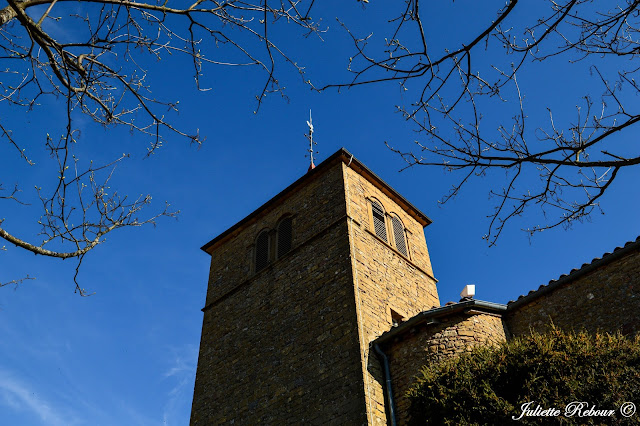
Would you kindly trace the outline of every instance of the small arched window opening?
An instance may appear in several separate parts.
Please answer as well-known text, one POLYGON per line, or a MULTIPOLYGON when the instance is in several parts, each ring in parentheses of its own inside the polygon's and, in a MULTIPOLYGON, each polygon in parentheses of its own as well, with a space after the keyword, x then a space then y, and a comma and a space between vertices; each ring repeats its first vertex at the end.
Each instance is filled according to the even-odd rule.
POLYGON ((278 258, 279 258, 290 251, 292 247, 292 219, 290 216, 281 220, 278 225, 277 230, 277 254, 278 258))
POLYGON ((398 251, 405 256, 408 257, 408 253, 405 235, 405 229, 403 224, 399 218, 394 215, 391 218, 392 226, 393 230, 393 234, 395 245, 398 251))
POLYGON ((269 251, 270 247, 269 241, 270 239, 268 230, 263 230, 258 236, 256 241, 255 254, 255 271, 257 272, 265 268, 269 263, 269 251))
POLYGON ((376 235, 387 243, 387 232, 385 222, 385 214, 383 209, 381 205, 377 201, 373 200, 371 202, 373 221, 374 230, 376 235))

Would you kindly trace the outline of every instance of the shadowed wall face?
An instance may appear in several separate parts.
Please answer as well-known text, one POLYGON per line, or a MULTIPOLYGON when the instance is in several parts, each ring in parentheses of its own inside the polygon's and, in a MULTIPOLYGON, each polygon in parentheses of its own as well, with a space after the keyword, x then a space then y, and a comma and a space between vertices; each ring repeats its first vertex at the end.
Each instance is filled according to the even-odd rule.
POLYGON ((213 249, 206 309, 204 313, 203 327, 191 419, 191 424, 219 424, 234 421, 240 424, 254 424, 260 422, 275 424, 325 423, 328 419, 338 424, 361 424, 365 422, 364 399, 350 258, 341 167, 339 162, 276 203, 273 208, 260 212, 252 223, 247 224, 213 249), (265 229, 275 230, 281 218, 292 214, 292 241, 290 251, 271 261, 265 268, 255 274, 254 247, 256 236, 265 229))

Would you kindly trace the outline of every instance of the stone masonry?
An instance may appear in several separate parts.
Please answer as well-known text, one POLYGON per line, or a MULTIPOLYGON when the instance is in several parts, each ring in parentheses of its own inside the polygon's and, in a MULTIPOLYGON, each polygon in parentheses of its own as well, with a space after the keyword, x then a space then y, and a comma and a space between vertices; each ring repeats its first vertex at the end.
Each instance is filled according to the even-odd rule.
POLYGON ((534 330, 542 332, 551 324, 566 330, 584 330, 591 333, 601 331, 613 333, 619 331, 624 334, 629 335, 640 333, 640 238, 632 242, 587 264, 565 276, 509 304, 505 320, 512 335, 522 335, 534 330))
POLYGON ((420 223, 379 187, 372 184, 360 170, 345 167, 345 180, 348 214, 350 221, 350 229, 349 236, 352 243, 354 282, 359 315, 360 339, 367 409, 370 414, 368 424, 383 425, 387 423, 383 388, 384 378, 378 361, 370 352, 371 342, 392 326, 391 309, 406 319, 430 308, 440 306, 423 230, 424 222, 420 223), (370 202, 373 198, 383 206, 387 217, 393 213, 400 218, 406 229, 407 244, 409 248, 408 257, 404 256, 389 243, 377 237, 372 226, 370 202))
POLYGON ((467 299, 441 307, 423 229, 431 221, 343 148, 245 218, 204 246, 211 260, 191 418, 191 425, 234 424, 289 424, 382 425, 394 422, 407 424, 408 400, 405 396, 422 366, 466 353, 479 345, 493 345, 534 330, 544 332, 551 324, 566 329, 640 334, 640 238, 506 305, 467 299), (277 257, 272 251, 267 267, 255 272, 256 237, 266 230, 273 237, 282 218, 291 218, 291 250, 277 257), (372 214, 372 202, 383 210, 386 239, 377 235, 372 214), (395 239, 405 238, 407 250, 400 250, 395 239), (402 222, 401 235, 391 224, 402 222))
POLYGON ((341 166, 317 169, 307 184, 281 195, 277 203, 269 204, 236 228, 223 235, 206 249, 211 255, 211 265, 192 411, 191 424, 320 424, 329 420, 334 424, 363 424, 366 420, 355 307, 353 291, 341 166), (293 215, 292 251, 257 273, 253 272, 253 246, 257 235, 263 228, 273 228, 281 217, 287 214, 293 215))
POLYGON ((392 390, 397 422, 401 425, 407 424, 409 404, 406 395, 421 367, 430 363, 437 363, 471 350, 478 345, 496 344, 512 337, 527 334, 532 331, 545 332, 551 325, 569 331, 605 332, 632 335, 640 333, 640 236, 635 242, 631 242, 593 261, 507 305, 502 305, 473 300, 465 300, 423 312, 385 333, 376 340, 388 357, 390 368, 388 373, 393 385, 392 390))
POLYGON ((504 310, 504 305, 492 304, 485 302, 470 300, 424 312, 420 315, 382 335, 377 341, 388 356, 390 368, 390 374, 393 384, 392 388, 398 424, 403 425, 407 424, 409 403, 406 393, 415 382, 415 378, 422 366, 448 359, 472 350, 475 346, 501 343, 507 339, 508 333, 502 321, 501 314, 504 310))
POLYGON ((344 150, 340 150, 253 213, 202 248, 212 256, 190 424, 386 424, 380 365, 369 355, 370 342, 392 326, 391 309, 409 317, 439 304, 422 228, 429 220, 344 150), (274 230, 280 218, 292 216, 292 250, 256 273, 253 264, 256 236, 265 229, 274 230), (401 255, 391 244, 376 237, 371 228, 369 203, 372 196, 383 204, 386 212, 400 217, 406 229, 409 256, 401 255))

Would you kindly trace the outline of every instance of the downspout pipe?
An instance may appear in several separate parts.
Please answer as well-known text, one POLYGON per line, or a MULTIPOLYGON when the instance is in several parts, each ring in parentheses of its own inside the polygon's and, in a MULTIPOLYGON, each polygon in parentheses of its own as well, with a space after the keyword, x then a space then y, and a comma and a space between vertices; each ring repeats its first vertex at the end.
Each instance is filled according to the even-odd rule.
POLYGON ((383 369, 384 378, 385 382, 386 392, 387 405, 389 409, 389 414, 391 426, 397 426, 394 401, 392 387, 392 383, 388 358, 377 343, 373 343, 373 348, 379 359, 382 365, 383 369))

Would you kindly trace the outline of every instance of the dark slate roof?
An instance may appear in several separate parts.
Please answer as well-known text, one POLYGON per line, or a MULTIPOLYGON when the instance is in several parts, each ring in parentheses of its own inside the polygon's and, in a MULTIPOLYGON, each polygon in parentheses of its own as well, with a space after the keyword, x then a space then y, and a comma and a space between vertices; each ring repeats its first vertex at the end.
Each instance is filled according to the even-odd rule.
POLYGON ((518 307, 530 302, 543 295, 596 269, 620 258, 636 250, 640 250, 640 235, 633 241, 629 241, 622 247, 617 247, 611 252, 604 253, 601 257, 595 258, 590 262, 583 264, 580 268, 572 269, 569 274, 563 274, 556 280, 552 280, 546 285, 542 285, 536 290, 532 290, 526 295, 519 296, 517 300, 508 302, 508 310, 510 311, 518 307))

